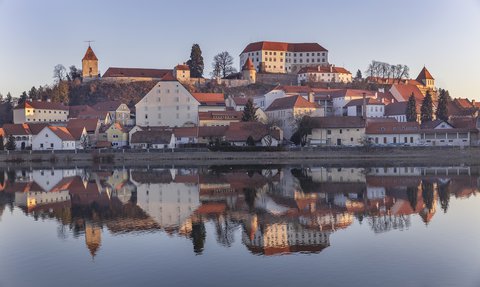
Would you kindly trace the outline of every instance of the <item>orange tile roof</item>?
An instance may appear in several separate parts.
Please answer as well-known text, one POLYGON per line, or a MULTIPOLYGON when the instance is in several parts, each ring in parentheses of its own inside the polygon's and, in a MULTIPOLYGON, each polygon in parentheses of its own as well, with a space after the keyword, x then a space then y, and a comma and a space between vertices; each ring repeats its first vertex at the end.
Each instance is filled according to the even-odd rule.
POLYGON ((89 132, 95 132, 99 123, 99 120, 95 118, 91 119, 70 119, 67 124, 67 129, 70 129, 81 128, 85 127, 86 131, 89 132))
POLYGON ((196 100, 202 104, 211 105, 213 104, 218 105, 225 105, 225 101, 224 96, 222 93, 192 93, 192 95, 196 100))
POLYGON ((272 131, 267 130, 267 126, 260 122, 232 122, 225 132, 225 137, 226 141, 235 142, 242 142, 247 140, 251 136, 254 141, 260 141, 264 137, 270 134, 272 136, 276 139, 280 141, 280 132, 277 130, 270 130, 272 131))
POLYGON ((405 134, 420 133, 420 125, 416 122, 394 122, 388 121, 390 122, 380 122, 370 123, 367 125, 366 132, 368 134, 405 134))
POLYGON ((241 52, 244 53, 263 50, 273 51, 298 52, 315 52, 319 51, 324 52, 329 51, 317 43, 290 43, 280 42, 262 41, 248 44, 246 48, 241 52))
POLYGON ((299 108, 317 108, 318 106, 314 103, 312 103, 303 98, 302 96, 298 95, 295 95, 291 96, 279 98, 273 101, 270 105, 265 111, 270 111, 281 110, 299 108))
POLYGON ((392 89, 396 89, 400 95, 404 100, 404 101, 408 101, 409 97, 413 93, 416 100, 417 101, 422 102, 424 98, 424 96, 417 86, 408 84, 409 85, 401 84, 394 84, 393 86, 392 84, 392 89))
POLYGON ((87 50, 82 60, 82 61, 85 60, 94 60, 98 61, 98 59, 90 46, 87 49, 87 50))
POLYGON ((187 71, 190 70, 189 66, 184 64, 180 64, 176 66, 175 69, 178 70, 183 70, 187 71))
POLYGON ((75 139, 66 127, 51 126, 47 127, 57 136, 62 140, 65 141, 74 141, 75 139))
POLYGON ((22 104, 15 107, 15 109, 20 109, 31 108, 35 109, 52 110, 59 110, 68 111, 69 107, 66 106, 61 103, 50 102, 44 101, 26 101, 26 102, 22 104))

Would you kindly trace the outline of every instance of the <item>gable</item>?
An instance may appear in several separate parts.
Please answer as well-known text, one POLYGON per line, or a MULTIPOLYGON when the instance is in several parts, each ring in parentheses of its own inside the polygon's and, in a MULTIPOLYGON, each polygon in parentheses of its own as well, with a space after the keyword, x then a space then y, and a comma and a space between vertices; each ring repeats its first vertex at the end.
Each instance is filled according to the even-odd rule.
POLYGON ((453 129, 453 127, 449 124, 445 122, 441 121, 443 122, 437 123, 439 124, 435 126, 434 129, 453 129))
POLYGON ((176 96, 183 97, 189 97, 192 104, 200 105, 200 102, 197 101, 184 86, 177 81, 169 81, 167 82, 163 81, 158 83, 134 106, 146 106, 154 104, 157 105, 165 105, 174 104, 176 96))

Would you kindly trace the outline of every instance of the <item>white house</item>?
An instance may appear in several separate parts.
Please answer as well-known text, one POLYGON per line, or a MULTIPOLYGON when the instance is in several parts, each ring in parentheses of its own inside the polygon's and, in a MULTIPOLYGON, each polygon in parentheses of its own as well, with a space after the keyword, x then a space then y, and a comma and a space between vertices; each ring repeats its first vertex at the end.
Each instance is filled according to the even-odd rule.
POLYGON ((311 145, 344 146, 361 146, 365 136, 366 121, 361 117, 351 117, 346 116, 342 117, 312 117, 310 122, 312 130, 311 134, 307 138, 308 143, 311 145))
POLYGON ((420 144, 420 125, 416 122, 398 122, 386 121, 384 122, 373 122, 367 124, 366 132, 366 136, 371 143, 377 145, 392 145, 398 144, 412 146, 416 146, 420 144))
POLYGON ((302 67, 320 65, 328 65, 328 50, 317 43, 290 43, 263 41, 261 42, 251 43, 247 45, 240 55, 240 71, 249 57, 257 71, 257 72, 278 73, 297 73, 302 67))
POLYGON ((27 101, 23 104, 19 105, 13 109, 13 120, 15 124, 32 123, 59 122, 63 122, 67 121, 69 112, 69 108, 61 103, 46 102, 40 101, 27 101))
POLYGON ((75 150, 76 146, 76 142, 74 136, 70 133, 66 127, 48 126, 39 132, 37 136, 33 139, 32 146, 32 150, 75 150))
POLYGON ((307 100, 310 92, 312 92, 311 88, 304 86, 277 86, 266 94, 254 97, 253 98, 253 102, 255 106, 263 110, 269 107, 276 99, 294 95, 302 95, 307 100))
POLYGON ((177 127, 198 125, 198 111, 221 110, 225 110, 225 102, 222 94, 204 94, 200 93, 192 94, 179 82, 170 75, 159 82, 135 105, 136 109, 136 125, 146 127, 158 127, 162 126, 177 127))
POLYGON ((449 123, 439 120, 434 120, 434 121, 423 123, 420 130, 421 136, 420 142, 425 145, 436 146, 469 146, 473 140, 471 139, 477 138, 479 130, 473 125, 464 125, 456 127, 449 123))
POLYGON ((132 134, 130 145, 132 148, 141 149, 148 149, 146 148, 154 149, 158 149, 175 148, 175 136, 171 130, 155 131, 157 130, 149 130, 147 131, 138 131, 132 134))
POLYGON ((324 116, 324 110, 314 103, 306 100, 300 95, 290 96, 276 99, 265 111, 269 120, 283 130, 285 138, 290 139, 296 128, 296 120, 306 115, 313 116, 324 116))
POLYGON ((319 65, 315 67, 305 67, 300 70, 297 75, 297 80, 299 85, 306 83, 324 82, 337 83, 352 83, 352 75, 349 71, 342 67, 337 67, 333 65, 325 66, 319 65))
POLYGON ((365 98, 365 104, 363 99, 355 99, 348 102, 345 106, 347 116, 364 116, 364 115, 368 118, 379 118, 384 117, 385 106, 382 102, 377 100, 373 98, 365 98), (364 112, 364 103, 365 105, 365 115, 364 112))

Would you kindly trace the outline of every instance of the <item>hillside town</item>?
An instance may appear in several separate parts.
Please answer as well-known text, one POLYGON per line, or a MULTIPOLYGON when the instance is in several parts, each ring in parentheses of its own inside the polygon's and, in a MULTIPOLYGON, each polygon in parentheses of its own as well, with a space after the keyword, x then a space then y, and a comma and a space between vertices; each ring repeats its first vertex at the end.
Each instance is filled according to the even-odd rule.
MULTIPOLYGON (((67 77, 79 87, 113 83, 127 85, 144 82, 149 84, 149 90, 137 100, 126 101, 119 98, 91 99, 91 103, 76 104, 57 97, 34 98, 26 94, 17 99, 9 96, 1 102, 3 117, 11 114, 11 118, 4 119, 0 132, 0 150, 71 150, 94 149, 170 149, 185 147, 231 146, 260 146, 264 147, 297 146, 319 147, 324 146, 352 147, 365 146, 480 146, 479 131, 480 126, 479 115, 480 104, 467 98, 452 98, 446 90, 436 86, 435 79, 426 67, 420 70, 415 78, 410 78, 408 67, 372 61, 363 77, 360 69, 353 77, 351 72, 330 62, 328 57, 330 52, 318 43, 288 43, 263 41, 247 44, 239 56, 240 72, 231 66, 231 56, 226 52, 220 54, 210 79, 203 77, 203 57, 199 66, 199 46, 193 45, 190 60, 171 69, 155 69, 110 67, 101 75, 99 68, 99 59, 89 44, 81 63, 82 69, 67 77), (258 92, 258 86, 269 88, 264 92, 258 92), (241 92, 231 92, 234 88, 241 92)), ((60 75, 56 88, 63 83, 60 75)))

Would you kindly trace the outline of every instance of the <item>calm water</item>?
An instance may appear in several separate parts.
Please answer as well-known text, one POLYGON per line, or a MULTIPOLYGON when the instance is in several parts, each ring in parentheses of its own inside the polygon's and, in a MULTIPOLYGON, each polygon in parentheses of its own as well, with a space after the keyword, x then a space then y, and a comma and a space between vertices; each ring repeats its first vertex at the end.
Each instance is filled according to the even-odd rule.
POLYGON ((310 167, 243 167, 119 169, 114 171, 97 169, 35 170, 0 170, 0 286, 299 286, 303 285, 324 286, 480 286, 480 250, 479 167, 414 167, 332 168, 310 167))

